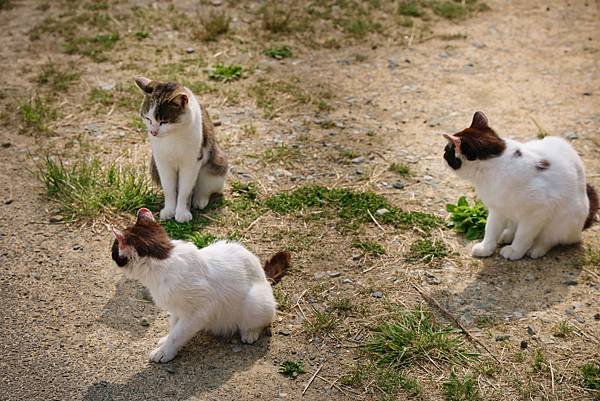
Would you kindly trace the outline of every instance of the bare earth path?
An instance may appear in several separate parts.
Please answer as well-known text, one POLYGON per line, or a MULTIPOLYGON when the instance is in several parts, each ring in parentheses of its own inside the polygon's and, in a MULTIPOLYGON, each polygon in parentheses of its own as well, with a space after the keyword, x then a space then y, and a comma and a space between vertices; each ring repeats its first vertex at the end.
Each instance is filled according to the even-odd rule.
MULTIPOLYGON (((267 194, 311 182, 375 190, 407 210, 425 210, 445 217, 444 205, 473 190, 450 175, 442 163, 440 133, 464 128, 475 110, 485 111, 500 135, 532 140, 538 132, 531 117, 552 134, 569 137, 586 164, 590 183, 600 189, 600 14, 598 1, 489 1, 491 10, 459 23, 440 22, 430 40, 405 46, 384 44, 373 50, 369 45, 306 53, 286 66, 295 76, 331 83, 338 95, 328 116, 340 125, 327 130, 313 123, 314 117, 264 119, 249 100, 233 106, 214 102, 211 110, 225 122, 218 135, 232 156, 234 176, 243 173, 256 178, 267 194), (301 134, 309 137, 303 162, 286 166, 294 177, 281 174, 272 180, 278 166, 265 168, 246 155, 282 141, 292 144, 301 134), (331 166, 321 155, 338 148, 352 150, 358 155, 374 155, 361 163, 331 166), (414 173, 402 191, 391 187, 396 178, 386 169, 393 160, 409 164, 414 173), (245 138, 241 128, 252 116, 259 133, 255 138, 245 138), (467 34, 449 42, 438 35, 467 34)), ((120 277, 110 258, 111 233, 101 223, 94 227, 48 223, 53 207, 43 196, 43 189, 27 169, 32 166, 28 151, 37 152, 44 142, 19 133, 16 125, 2 124, 0 138, 0 194, 0 400, 297 400, 376 399, 371 393, 348 389, 346 394, 317 378, 303 398, 302 390, 316 367, 323 366, 321 375, 331 382, 344 373, 354 358, 354 349, 307 340, 294 308, 281 315, 268 336, 251 346, 200 335, 172 362, 165 365, 149 364, 147 355, 167 327, 165 315, 142 297, 141 286, 120 277), (277 373, 280 362, 290 359, 306 360, 308 373, 292 381, 277 373)), ((486 399, 585 400, 593 396, 579 387, 578 368, 587 361, 600 361, 600 269, 582 263, 587 248, 600 249, 600 224, 585 233, 583 247, 555 250, 539 261, 504 262, 498 256, 481 261, 467 257, 471 244, 448 230, 441 235, 458 254, 435 269, 422 269, 398 259, 410 244, 409 238, 378 230, 374 225, 365 232, 386 244, 389 261, 364 274, 352 267, 351 250, 338 249, 346 242, 331 243, 322 249, 297 250, 295 272, 280 285, 294 300, 307 288, 323 281, 329 290, 378 302, 361 288, 381 289, 388 301, 419 302, 406 278, 418 280, 435 298, 476 333, 506 364, 501 376, 480 380, 486 399), (512 381, 522 369, 512 361, 522 339, 544 350, 554 365, 552 373, 535 376, 526 395, 512 381), (567 341, 551 336, 558 321, 570 319, 580 332, 567 341), (500 324, 486 332, 472 326, 481 314, 492 315, 500 324), (511 336, 505 343, 493 340, 499 334, 511 336), (340 277, 319 275, 327 271, 343 272, 340 277), (528 325, 536 332, 533 338, 527 332, 528 325)), ((26 52, 29 2, 20 2, 12 9, 0 12, 0 66, 10 89, 2 92, 3 99, 16 96, 30 84, 20 73, 32 57, 33 64, 42 62, 26 52)), ((264 258, 280 245, 260 236, 271 228, 258 224, 246 244, 264 258)), ((146 145, 142 139, 131 145, 134 161, 146 157, 146 145)), ((94 68, 86 70, 86 80, 96 83, 103 72, 94 68)), ((424 399, 443 399, 439 390, 426 390, 424 399)), ((82 130, 89 121, 76 121, 70 132, 82 130)), ((112 136, 111 120, 99 123, 112 136)), ((113 79, 126 80, 106 66, 113 79)), ((303 247, 319 247, 314 238, 303 247)), ((438 386, 437 371, 428 380, 438 386)))

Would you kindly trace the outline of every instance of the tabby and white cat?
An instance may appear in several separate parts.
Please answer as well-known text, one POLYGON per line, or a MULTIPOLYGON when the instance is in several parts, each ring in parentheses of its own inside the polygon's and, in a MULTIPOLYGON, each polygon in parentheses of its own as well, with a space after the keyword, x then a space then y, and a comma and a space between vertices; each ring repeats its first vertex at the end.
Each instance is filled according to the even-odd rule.
POLYGON ((141 116, 147 126, 152 153, 150 169, 153 180, 162 186, 165 198, 164 208, 160 212, 160 218, 164 220, 174 218, 178 222, 186 222, 191 220, 190 204, 199 209, 204 209, 208 204, 212 193, 222 193, 228 166, 227 158, 216 142, 214 128, 205 107, 201 106, 191 91, 178 83, 153 81, 147 78, 139 77, 134 80, 146 95, 140 110, 141 116))
POLYGON ((498 243, 509 244, 499 251, 502 256, 511 260, 520 259, 526 254, 533 258, 544 256, 554 245, 575 243, 581 240, 582 230, 587 228, 593 223, 598 207, 598 197, 593 187, 586 183, 585 171, 582 161, 571 145, 561 138, 551 136, 523 143, 514 140, 501 138, 489 127, 487 118, 482 112, 476 112, 469 128, 455 134, 442 134, 449 141, 445 148, 444 159, 457 175, 470 181, 475 185, 477 193, 489 211, 483 241, 473 246, 472 255, 478 257, 487 257, 494 253, 498 243))
POLYGON ((112 228, 116 238, 112 247, 112 258, 128 277, 139 280, 149 291, 156 305, 169 312, 170 329, 168 335, 158 340, 158 347, 150 353, 150 359, 155 362, 167 362, 173 359, 181 347, 187 343, 200 329, 218 335, 230 335, 239 330, 243 343, 254 343, 265 328, 274 320, 276 305, 270 282, 277 283, 286 272, 290 262, 290 253, 278 252, 262 268, 258 258, 240 244, 235 242, 219 241, 200 250, 190 242, 170 240, 164 228, 156 222, 149 209, 142 208, 138 212, 136 223, 123 230, 112 228))

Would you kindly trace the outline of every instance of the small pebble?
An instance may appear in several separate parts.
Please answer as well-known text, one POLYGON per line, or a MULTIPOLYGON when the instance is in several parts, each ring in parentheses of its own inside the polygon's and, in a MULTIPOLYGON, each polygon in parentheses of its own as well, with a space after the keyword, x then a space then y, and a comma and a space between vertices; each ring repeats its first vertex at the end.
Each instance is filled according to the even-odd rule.
POLYGON ((142 317, 140 320, 140 325, 146 327, 150 325, 149 321, 146 317, 142 317))
POLYGON ((400 181, 396 182, 392 184, 393 188, 398 189, 403 189, 405 187, 405 183, 404 183, 400 181))
POLYGON ((385 208, 381 208, 376 211, 376 215, 382 216, 383 215, 390 212, 389 211, 389 210, 385 208))
POLYGON ((79 251, 77 250, 83 250, 83 247, 80 245, 77 244, 73 246, 73 250, 79 251))
POLYGON ((527 349, 528 347, 528 341, 526 340, 522 340, 520 344, 520 348, 523 349, 527 349))
POLYGON ((358 156, 360 157, 357 157, 351 160, 352 163, 357 164, 363 163, 365 160, 366 159, 362 156, 358 156))
POLYGON ((499 342, 501 341, 505 341, 509 339, 511 337, 508 335, 497 335, 495 338, 495 340, 499 342))
POLYGON ((375 291, 371 293, 371 296, 377 298, 381 298, 383 297, 383 293, 379 291, 375 291))
POLYGON ((33 272, 32 274, 31 272, 31 277, 37 280, 41 279, 40 278, 40 274, 37 272, 33 272))
MULTIPOLYGON (((350 279, 349 278, 342 280, 342 284, 351 284, 354 282, 350 279)), ((598 319, 596 320, 600 320, 600 318, 598 319)))
POLYGON ((578 282, 575 280, 567 280, 562 283, 562 284, 568 286, 573 286, 578 285, 578 282))
POLYGON ((290 334, 290 332, 286 330, 280 330, 279 329, 278 334, 284 336, 289 336, 290 334))
POLYGON ((187 54, 191 54, 195 52, 195 49, 190 47, 191 48, 188 48, 185 50, 187 54))
POLYGON ((49 222, 51 223, 55 223, 60 222, 65 218, 61 215, 54 215, 49 218, 49 222))
POLYGON ((341 272, 330 272, 329 275, 331 277, 337 277, 341 275, 341 272))
POLYGON ((577 134, 574 132, 567 132, 566 134, 565 132, 565 137, 569 140, 575 140, 579 138, 578 134, 577 134))
POLYGON ((153 302, 153 300, 150 291, 146 288, 144 287, 142 290, 142 297, 144 300, 153 302))
POLYGON ((13 203, 14 200, 9 198, 8 200, 7 198, 4 202, 5 205, 9 205, 13 203))
POLYGON ((530 336, 534 336, 536 334, 536 330, 532 327, 534 326, 528 325, 527 327, 527 331, 530 336))

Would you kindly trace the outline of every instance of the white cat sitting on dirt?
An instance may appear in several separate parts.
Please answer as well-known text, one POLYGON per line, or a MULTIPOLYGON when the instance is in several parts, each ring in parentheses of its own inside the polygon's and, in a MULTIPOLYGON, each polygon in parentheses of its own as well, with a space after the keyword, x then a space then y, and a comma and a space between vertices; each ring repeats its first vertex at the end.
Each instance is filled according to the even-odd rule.
POLYGON ((153 180, 162 185, 165 198, 165 204, 159 215, 162 220, 174 218, 178 222, 186 222, 191 220, 190 203, 196 208, 203 209, 208 205, 211 194, 222 192, 228 168, 227 158, 216 142, 213 125, 205 108, 199 104, 192 92, 188 88, 173 82, 162 83, 141 77, 134 80, 146 95, 139 113, 147 126, 152 153, 150 169, 153 180))
POLYGON ((167 362, 173 359, 181 348, 201 329, 217 335, 230 335, 239 331, 243 343, 254 343, 261 333, 274 320, 276 305, 270 282, 277 283, 289 267, 290 257, 289 252, 279 252, 268 261, 263 269, 258 258, 237 242, 219 241, 200 250, 193 244, 185 241, 170 240, 165 230, 157 223, 149 209, 142 208, 138 212, 136 223, 124 230, 112 229, 116 238, 112 247, 112 258, 128 277, 139 280, 149 290, 156 305, 169 312, 170 329, 168 335, 158 340, 158 347, 150 353, 150 359, 155 362, 167 362))
POLYGON ((578 243, 581 239, 582 231, 593 223, 598 207, 598 197, 593 187, 586 183, 584 167, 580 157, 566 141, 558 137, 549 137, 524 143, 501 138, 489 127, 487 118, 482 112, 476 112, 470 127, 456 134, 442 134, 449 141, 445 148, 444 159, 457 175, 470 181, 475 185, 477 193, 489 211, 483 241, 472 246, 472 256, 487 257, 494 253, 498 243, 509 244, 499 251, 502 256, 511 260, 520 259, 526 254, 533 258, 544 256, 554 245, 578 243))

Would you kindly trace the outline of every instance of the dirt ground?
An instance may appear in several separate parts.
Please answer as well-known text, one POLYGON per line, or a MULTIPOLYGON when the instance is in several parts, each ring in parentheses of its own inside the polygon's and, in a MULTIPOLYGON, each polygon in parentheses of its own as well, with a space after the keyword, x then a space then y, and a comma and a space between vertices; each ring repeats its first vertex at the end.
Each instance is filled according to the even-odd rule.
MULTIPOLYGON (((0 400, 315 400, 378 399, 382 394, 371 386, 351 387, 337 381, 364 357, 356 351, 384 304, 418 305, 423 300, 409 283, 417 283, 470 330, 498 358, 498 364, 480 347, 481 363, 471 367, 484 400, 590 400, 599 395, 581 387, 580 367, 600 359, 600 269, 586 262, 588 253, 600 251, 600 223, 585 232, 582 246, 555 249, 543 259, 508 262, 497 256, 477 261, 469 256, 471 242, 447 229, 435 233, 454 253, 435 265, 407 262, 405 256, 416 233, 367 223, 351 236, 332 222, 266 213, 257 220, 237 220, 229 209, 223 220, 237 225, 243 243, 263 259, 280 249, 292 249, 294 266, 277 289, 289 299, 268 335, 248 347, 237 340, 198 335, 172 362, 161 365, 148 362, 148 353, 167 330, 166 314, 144 298, 140 284, 123 279, 110 258, 111 235, 105 219, 72 223, 56 222, 56 205, 45 197, 43 186, 30 171, 45 152, 71 161, 90 152, 106 160, 143 165, 150 155, 144 132, 132 123, 142 95, 124 89, 135 75, 182 77, 209 82, 204 68, 217 62, 237 63, 249 68, 240 82, 208 84, 215 88, 198 96, 221 125, 216 132, 232 163, 230 180, 255 183, 262 197, 309 184, 367 190, 385 195, 394 206, 446 216, 445 205, 463 195, 474 197, 473 187, 453 176, 443 163, 441 132, 454 132, 468 125, 475 110, 484 111, 499 134, 523 140, 534 139, 539 131, 532 119, 551 134, 569 138, 586 165, 589 183, 600 189, 600 3, 596 1, 487 1, 490 9, 455 22, 440 18, 412 28, 390 27, 384 32, 346 41, 336 36, 341 46, 321 47, 309 44, 304 33, 286 33, 282 38, 254 35, 253 13, 263 3, 193 2, 188 1, 109 3, 113 16, 133 5, 152 11, 148 40, 133 40, 134 22, 114 18, 121 39, 102 61, 83 54, 66 54, 61 45, 66 36, 44 30, 36 40, 31 32, 50 15, 61 22, 76 3, 45 3, 23 0, 0 10, 0 67, 2 71, 0 147, 0 322, 0 400), (233 18, 228 36, 206 44, 173 27, 169 6, 186 14, 225 9, 233 18), (306 335, 299 305, 307 310, 346 296, 362 306, 364 312, 349 315, 332 335, 306 335), (28 127, 19 119, 19 100, 43 94, 59 113, 44 130, 28 127), (35 79, 48 59, 81 75, 67 90, 52 95, 35 79), (278 94, 271 108, 260 106, 257 84, 281 80, 296 88, 278 94), (387 251, 381 258, 362 257, 350 246, 355 237, 379 241, 387 251), (291 43, 295 56, 279 61, 260 54, 267 43, 291 43), (285 360, 303 360, 307 372, 293 381, 277 372, 285 360), (95 102, 89 92, 98 87, 114 92, 114 102, 95 102), (391 162, 408 164, 414 175, 402 178, 387 170, 391 162), (564 339, 554 336, 557 325, 566 319, 576 331, 564 339), (543 351, 548 369, 532 370, 536 351, 543 351), (268 160, 264 152, 277 147, 290 152, 268 160), (479 316, 490 316, 494 324, 480 329, 476 323, 479 316), (481 374, 481 364, 494 365, 494 374, 481 374), (197 67, 185 62, 196 55, 204 60, 197 67), (303 396, 303 389, 318 368, 319 374, 303 396)), ((413 368, 424 389, 420 399, 444 400, 442 385, 451 367, 430 366, 413 368)), ((206 229, 218 236, 232 229, 213 224, 206 229)), ((317 29, 311 34, 323 43, 328 38, 317 29)), ((401 390, 396 399, 409 399, 401 390)))

